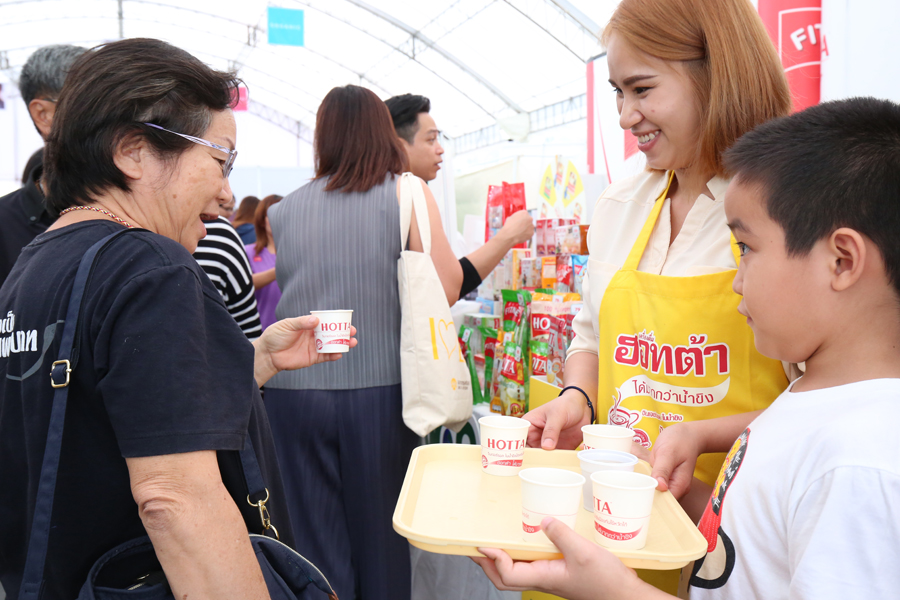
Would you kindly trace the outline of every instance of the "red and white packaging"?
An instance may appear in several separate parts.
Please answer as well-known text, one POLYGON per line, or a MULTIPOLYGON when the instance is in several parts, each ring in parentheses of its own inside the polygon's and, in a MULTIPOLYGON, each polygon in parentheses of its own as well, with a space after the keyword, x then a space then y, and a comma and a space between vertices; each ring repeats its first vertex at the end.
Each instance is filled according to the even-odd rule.
POLYGON ((577 220, 570 218, 547 218, 536 220, 537 240, 537 252, 538 256, 555 256, 557 253, 557 247, 556 228, 566 226, 577 224, 577 220))
POLYGON ((349 352, 350 347, 352 310, 328 310, 324 311, 311 311, 311 314, 319 318, 319 323, 315 329, 315 339, 318 353, 342 353, 349 352))

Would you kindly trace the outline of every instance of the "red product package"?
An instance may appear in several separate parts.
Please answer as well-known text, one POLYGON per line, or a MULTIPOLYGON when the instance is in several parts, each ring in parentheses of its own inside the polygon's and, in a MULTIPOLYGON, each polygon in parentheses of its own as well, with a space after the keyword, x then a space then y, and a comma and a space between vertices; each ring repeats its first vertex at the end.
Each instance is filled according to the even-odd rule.
MULTIPOLYGON (((511 215, 518 211, 526 209, 525 190, 524 183, 512 183, 502 182, 502 186, 489 185, 486 207, 486 225, 485 242, 493 237, 511 215)), ((526 248, 528 243, 521 243, 513 248, 526 248)))
POLYGON ((565 293, 572 292, 573 274, 571 255, 566 254, 557 256, 556 267, 556 284, 555 291, 565 293))

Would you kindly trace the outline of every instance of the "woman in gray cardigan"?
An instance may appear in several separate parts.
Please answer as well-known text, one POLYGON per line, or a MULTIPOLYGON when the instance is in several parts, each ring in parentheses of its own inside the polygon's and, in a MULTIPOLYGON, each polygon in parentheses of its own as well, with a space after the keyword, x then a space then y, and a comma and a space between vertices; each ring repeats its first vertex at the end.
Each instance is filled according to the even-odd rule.
MULTIPOLYGON (((397 264, 400 255, 399 176, 406 168, 406 154, 397 139, 387 107, 370 90, 352 85, 329 91, 318 111, 315 137, 316 177, 271 208, 268 214, 278 249, 276 273, 283 295, 276 312, 278 317, 308 314, 311 310, 352 309, 359 345, 338 362, 276 376, 267 385, 265 399, 291 509, 298 550, 328 573, 340 599, 408 599, 410 595, 409 549, 406 540, 393 531, 391 519, 411 453, 419 438, 404 425, 401 414, 400 329, 397 264)), ((432 235, 432 257, 450 305, 458 298, 463 274, 443 232, 438 208, 427 186, 416 180, 425 189, 432 235)), ((423 250, 414 214, 409 239, 409 250, 423 250)))

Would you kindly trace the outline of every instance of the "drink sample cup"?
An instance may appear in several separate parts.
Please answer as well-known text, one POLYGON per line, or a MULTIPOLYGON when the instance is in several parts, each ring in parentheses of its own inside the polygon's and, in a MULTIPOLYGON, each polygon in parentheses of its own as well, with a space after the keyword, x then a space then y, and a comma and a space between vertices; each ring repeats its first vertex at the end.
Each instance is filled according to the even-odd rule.
POLYGON ((594 537, 598 544, 611 549, 642 549, 646 543, 647 534, 657 482, 654 478, 643 474, 624 471, 596 471, 591 476, 593 487, 594 537))
POLYGON ((489 475, 514 476, 518 474, 522 467, 530 422, 521 418, 496 415, 491 415, 479 418, 483 471, 489 475))
POLYGON ((352 310, 327 310, 323 311, 311 311, 311 314, 319 318, 319 323, 315 329, 316 346, 318 353, 341 353, 348 352, 350 348, 352 310))
POLYGON ((592 449, 579 451, 577 455, 580 461, 582 474, 586 479, 583 489, 583 505, 585 510, 593 513, 593 485, 590 477, 594 472, 611 470, 620 471, 632 471, 639 458, 629 453, 613 450, 604 450, 592 449))
POLYGON ((615 450, 625 452, 630 452, 633 434, 632 430, 626 427, 616 425, 602 424, 590 424, 582 427, 583 437, 583 449, 587 450, 592 449, 596 449, 615 450))
POLYGON ((541 521, 548 516, 558 519, 574 530, 576 523, 580 493, 585 481, 582 475, 567 470, 551 468, 531 468, 522 470, 519 474, 521 481, 523 539, 528 542, 549 543, 549 539, 541 529, 541 521))

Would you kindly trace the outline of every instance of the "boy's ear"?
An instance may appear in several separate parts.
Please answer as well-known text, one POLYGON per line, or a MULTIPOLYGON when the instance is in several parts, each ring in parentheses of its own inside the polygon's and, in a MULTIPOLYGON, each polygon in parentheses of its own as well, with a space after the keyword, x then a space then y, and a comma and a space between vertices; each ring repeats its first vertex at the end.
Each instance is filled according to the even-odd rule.
POLYGON ((135 180, 140 179, 146 166, 146 161, 148 149, 146 142, 143 137, 135 134, 131 134, 126 136, 119 141, 114 152, 113 161, 117 168, 127 177, 135 180))
POLYGON ((867 256, 867 248, 864 238, 855 230, 846 227, 835 230, 828 239, 827 247, 832 259, 831 273, 832 277, 832 288, 836 291, 843 291, 853 286, 861 277, 864 269, 867 256))

